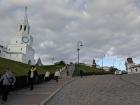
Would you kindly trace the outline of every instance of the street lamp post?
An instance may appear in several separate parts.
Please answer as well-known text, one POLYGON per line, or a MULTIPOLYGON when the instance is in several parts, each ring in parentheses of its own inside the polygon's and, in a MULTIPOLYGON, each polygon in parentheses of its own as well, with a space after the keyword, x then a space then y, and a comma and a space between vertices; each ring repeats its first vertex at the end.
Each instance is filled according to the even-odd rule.
POLYGON ((116 58, 117 57, 113 57, 113 68, 115 68, 116 58))
POLYGON ((102 57, 102 70, 103 68, 103 55, 102 57))
POLYGON ((83 46, 82 41, 78 41, 77 43, 77 47, 78 57, 78 66, 77 71, 78 69, 78 75, 79 73, 79 54, 80 48, 78 47, 83 46))
POLYGON ((102 70, 103 68, 103 57, 102 59, 102 70))

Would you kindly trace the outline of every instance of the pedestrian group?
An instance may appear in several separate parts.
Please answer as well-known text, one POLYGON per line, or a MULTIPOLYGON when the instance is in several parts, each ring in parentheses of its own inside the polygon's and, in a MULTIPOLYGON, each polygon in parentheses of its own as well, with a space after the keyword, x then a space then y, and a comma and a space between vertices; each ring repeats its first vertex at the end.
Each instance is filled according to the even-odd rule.
MULTIPOLYGON (((6 68, 4 73, 5 74, 1 75, 0 82, 1 86, 0 89, 1 87, 2 97, 2 102, 0 104, 3 103, 5 103, 7 101, 9 92, 15 87, 16 79, 15 75, 12 73, 11 69, 7 68, 6 68)), ((31 66, 30 71, 29 69, 27 79, 30 89, 31 90, 35 89, 34 88, 34 84, 37 83, 38 83, 38 73, 36 67, 37 66, 31 66)), ((54 74, 54 78, 56 81, 57 83, 60 77, 60 71, 62 70, 56 70, 54 74)), ((48 69, 44 75, 44 81, 49 81, 50 79, 50 71, 49 73, 48 69)))

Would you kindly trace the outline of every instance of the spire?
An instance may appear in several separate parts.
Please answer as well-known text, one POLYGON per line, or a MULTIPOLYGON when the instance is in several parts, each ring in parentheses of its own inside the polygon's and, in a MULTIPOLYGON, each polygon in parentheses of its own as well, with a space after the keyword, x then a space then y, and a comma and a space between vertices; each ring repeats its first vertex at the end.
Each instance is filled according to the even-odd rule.
POLYGON ((28 24, 28 20, 27 13, 27 7, 26 5, 25 9, 24 22, 24 24, 28 24))
POLYGON ((41 59, 39 58, 36 64, 36 65, 41 66, 43 65, 41 59))
POLYGON ((24 17, 22 21, 18 26, 18 31, 19 35, 28 35, 30 31, 30 27, 28 22, 27 11, 27 7, 25 7, 25 12, 24 17))

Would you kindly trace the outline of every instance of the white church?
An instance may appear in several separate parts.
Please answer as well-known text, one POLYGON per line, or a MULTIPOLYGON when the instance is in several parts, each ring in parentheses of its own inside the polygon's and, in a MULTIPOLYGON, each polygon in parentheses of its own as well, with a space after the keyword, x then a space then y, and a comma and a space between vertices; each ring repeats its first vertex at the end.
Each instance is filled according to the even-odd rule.
POLYGON ((27 6, 25 9, 25 14, 24 18, 21 22, 21 23, 18 24, 18 26, 16 35, 11 38, 9 44, 5 45, 0 45, 0 57, 13 60, 16 61, 28 64, 35 64, 34 55, 35 52, 33 48, 32 47, 33 42, 33 38, 30 34, 30 26, 28 22, 27 11, 27 6))
POLYGON ((128 74, 139 73, 140 73, 140 64, 136 64, 134 63, 132 58, 131 57, 127 58, 127 61, 125 62, 126 70, 128 73, 128 74))

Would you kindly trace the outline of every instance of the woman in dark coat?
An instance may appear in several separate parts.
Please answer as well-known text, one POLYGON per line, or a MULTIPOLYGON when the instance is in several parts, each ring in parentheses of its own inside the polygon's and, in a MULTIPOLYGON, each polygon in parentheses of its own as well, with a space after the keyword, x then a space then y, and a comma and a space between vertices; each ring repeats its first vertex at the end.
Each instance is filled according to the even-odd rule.
POLYGON ((28 73, 28 78, 30 86, 30 89, 33 90, 34 89, 34 85, 33 87, 35 81, 37 80, 38 74, 38 73, 35 66, 32 66, 28 73))
POLYGON ((83 70, 80 70, 80 75, 82 79, 84 72, 83 74, 83 70))

